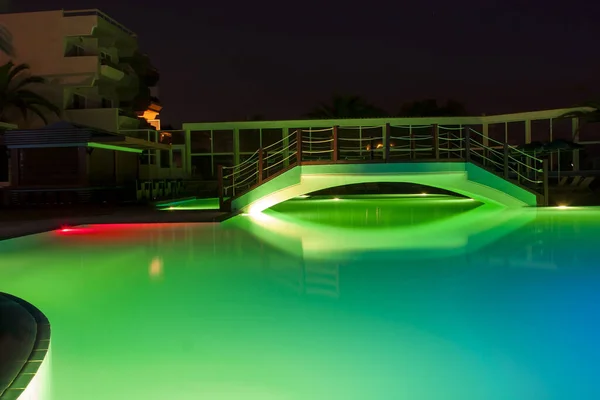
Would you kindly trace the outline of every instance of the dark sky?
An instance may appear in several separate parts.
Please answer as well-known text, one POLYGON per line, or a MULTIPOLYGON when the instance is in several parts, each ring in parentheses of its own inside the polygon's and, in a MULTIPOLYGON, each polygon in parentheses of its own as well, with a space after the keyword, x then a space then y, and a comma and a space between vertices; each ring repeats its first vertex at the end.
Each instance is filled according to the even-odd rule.
POLYGON ((149 54, 161 73, 160 96, 164 105, 163 120, 173 123, 243 119, 254 114, 264 114, 268 119, 298 118, 318 102, 327 100, 334 92, 360 95, 392 112, 397 112, 402 102, 431 97, 441 99, 454 98, 465 103, 472 114, 509 112, 568 106, 581 101, 600 97, 600 53, 598 49, 600 2, 589 0, 499 0, 371 1, 311 0, 296 1, 254 0, 200 1, 182 0, 26 0, 14 0, 10 11, 98 8, 137 33, 143 50, 149 54))

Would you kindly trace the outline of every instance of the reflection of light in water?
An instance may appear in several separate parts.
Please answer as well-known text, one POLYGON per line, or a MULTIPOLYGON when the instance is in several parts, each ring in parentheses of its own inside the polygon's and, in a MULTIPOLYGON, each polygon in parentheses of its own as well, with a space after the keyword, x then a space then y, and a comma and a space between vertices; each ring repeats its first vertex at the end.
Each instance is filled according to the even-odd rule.
MULTIPOLYGON (((405 257, 444 257, 471 252, 493 242, 499 238, 518 228, 535 217, 536 210, 524 209, 508 209, 483 205, 468 211, 459 213, 449 217, 437 219, 414 225, 389 225, 376 230, 368 230, 369 240, 365 240, 365 230, 352 227, 329 226, 309 221, 296 219, 292 216, 272 211, 251 214, 247 228, 262 240, 288 252, 298 253, 305 259, 340 259, 340 257, 362 257, 369 253, 371 258, 374 251, 406 251, 405 257)), ((462 201, 470 199, 458 199, 462 201)))
POLYGON ((163 262, 161 258, 159 257, 154 257, 151 262, 149 268, 149 275, 154 278, 162 277, 163 273, 163 262))

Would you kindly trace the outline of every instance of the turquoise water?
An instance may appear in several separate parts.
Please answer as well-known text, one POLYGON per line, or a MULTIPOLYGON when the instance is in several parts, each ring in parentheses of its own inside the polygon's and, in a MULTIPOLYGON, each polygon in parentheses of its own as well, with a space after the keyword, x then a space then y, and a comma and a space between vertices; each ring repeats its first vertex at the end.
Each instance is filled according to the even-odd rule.
POLYGON ((600 358, 598 305, 600 301, 599 257, 600 209, 557 209, 508 211, 489 208, 468 200, 443 197, 419 198, 354 198, 291 201, 261 215, 241 216, 222 224, 109 225, 84 227, 0 242, 0 290, 25 298, 45 312, 53 325, 51 378, 52 399, 366 399, 600 399, 596 368, 600 358))

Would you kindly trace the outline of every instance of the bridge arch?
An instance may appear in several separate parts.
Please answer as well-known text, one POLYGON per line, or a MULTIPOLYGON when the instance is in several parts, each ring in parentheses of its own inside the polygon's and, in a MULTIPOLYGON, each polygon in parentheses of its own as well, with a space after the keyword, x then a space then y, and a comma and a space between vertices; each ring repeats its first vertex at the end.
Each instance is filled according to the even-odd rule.
POLYGON ((505 207, 515 207, 534 206, 538 203, 536 195, 470 163, 464 162, 424 162, 422 163, 342 164, 308 165, 297 166, 266 182, 232 201, 232 210, 253 213, 258 213, 277 204, 301 195, 328 188, 352 184, 376 182, 399 182, 425 185, 451 191, 469 197, 486 204, 493 204, 505 207))

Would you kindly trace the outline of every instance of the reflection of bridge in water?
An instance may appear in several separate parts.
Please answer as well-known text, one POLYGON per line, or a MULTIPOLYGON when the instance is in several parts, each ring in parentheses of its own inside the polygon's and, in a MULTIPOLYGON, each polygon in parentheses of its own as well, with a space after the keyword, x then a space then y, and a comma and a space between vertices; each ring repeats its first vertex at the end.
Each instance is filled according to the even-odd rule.
MULTIPOLYGON (((238 223, 262 241, 298 260, 296 264, 282 263, 272 263, 269 269, 277 282, 299 293, 327 296, 338 298, 340 291, 340 267, 345 263, 372 261, 399 258, 409 261, 441 259, 462 256, 475 252, 493 243, 535 219, 536 209, 506 209, 483 205, 447 218, 416 225, 389 227, 365 230, 348 227, 329 226, 300 220, 272 211, 240 218, 238 223)), ((449 201, 471 201, 466 198, 449 201)))
MULTIPOLYGON (((475 251, 518 229, 535 218, 536 214, 535 209, 507 209, 483 205, 450 217, 420 224, 370 229, 366 235, 364 230, 348 227, 329 226, 306 221, 301 221, 273 211, 247 216, 248 223, 242 225, 263 241, 279 249, 307 260, 320 260, 339 261, 349 259, 375 259, 389 256, 388 252, 401 250, 403 258, 409 259, 440 258, 451 257, 475 251)), ((471 201, 467 199, 457 199, 453 201, 471 201)))

